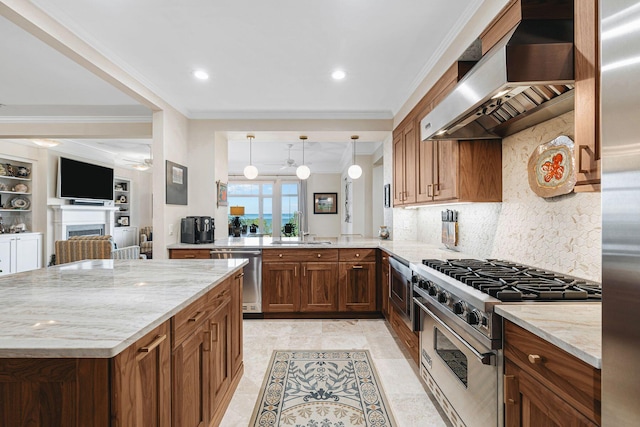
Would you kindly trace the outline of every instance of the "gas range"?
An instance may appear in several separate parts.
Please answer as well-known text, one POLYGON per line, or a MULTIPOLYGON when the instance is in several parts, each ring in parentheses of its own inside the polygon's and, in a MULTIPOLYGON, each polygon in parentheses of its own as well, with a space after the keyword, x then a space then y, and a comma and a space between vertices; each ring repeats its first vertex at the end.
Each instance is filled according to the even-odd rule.
POLYGON ((490 348, 499 348, 501 337, 500 319, 493 312, 493 306, 505 302, 519 302, 526 303, 559 301, 563 302, 578 301, 601 301, 601 289, 600 284, 569 276, 503 260, 452 259, 446 260, 426 259, 420 264, 410 264, 414 274, 413 280, 415 293, 441 309, 449 318, 453 315, 458 318, 457 322, 465 324, 466 328, 470 328, 492 341, 490 348))

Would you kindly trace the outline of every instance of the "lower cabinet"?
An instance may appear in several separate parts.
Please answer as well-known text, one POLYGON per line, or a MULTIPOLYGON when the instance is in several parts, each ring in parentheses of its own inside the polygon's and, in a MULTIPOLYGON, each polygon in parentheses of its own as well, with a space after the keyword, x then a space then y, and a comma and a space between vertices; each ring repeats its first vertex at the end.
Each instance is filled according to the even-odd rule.
POLYGON ((22 272, 42 268, 42 234, 38 233, 22 233, 14 234, 0 235, 0 275, 22 272))
POLYGON ((576 427, 599 426, 601 421, 601 371, 582 361, 550 343, 510 322, 505 321, 504 340, 505 369, 504 384, 505 427, 526 426, 571 426, 576 427))
POLYGON ((211 259, 210 253, 210 249, 169 249, 169 259, 211 259))
POLYGON ((380 258, 381 260, 379 264, 380 268, 379 291, 380 299, 380 305, 382 313, 387 320, 390 316, 389 297, 390 299, 390 271, 389 258, 386 253, 381 251, 380 254, 380 258))
POLYGON ((208 293, 141 338, 111 359, 70 358, 56 359, 16 359, 0 358, 0 426, 130 427, 206 427, 219 425, 243 372, 242 353, 242 272, 217 286, 208 293))
POLYGON ((263 313, 324 313, 373 312, 377 311, 376 249, 298 249, 282 250, 264 249, 263 254, 262 274, 263 304, 263 313))
POLYGON ((170 322, 167 321, 112 359, 111 366, 113 374, 111 418, 116 426, 148 426, 171 427, 171 353, 170 322))

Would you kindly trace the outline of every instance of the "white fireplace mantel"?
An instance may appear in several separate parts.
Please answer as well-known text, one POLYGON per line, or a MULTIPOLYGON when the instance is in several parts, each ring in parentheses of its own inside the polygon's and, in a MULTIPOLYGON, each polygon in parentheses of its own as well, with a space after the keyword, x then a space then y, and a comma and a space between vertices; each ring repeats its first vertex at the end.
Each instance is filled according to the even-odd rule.
POLYGON ((114 212, 120 208, 112 206, 71 205, 50 205, 54 215, 53 220, 55 232, 54 235, 55 240, 65 240, 67 235, 67 227, 74 225, 82 225, 97 224, 104 225, 105 229, 105 234, 113 235, 114 227, 114 212))

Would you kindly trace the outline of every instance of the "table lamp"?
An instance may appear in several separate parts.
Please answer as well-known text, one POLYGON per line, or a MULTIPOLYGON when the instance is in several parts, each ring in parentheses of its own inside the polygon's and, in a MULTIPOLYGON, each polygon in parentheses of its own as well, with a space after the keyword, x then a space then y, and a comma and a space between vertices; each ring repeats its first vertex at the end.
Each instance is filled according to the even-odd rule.
POLYGON ((230 206, 230 215, 236 217, 232 221, 232 225, 233 233, 234 237, 240 237, 241 230, 240 216, 243 216, 245 212, 245 208, 242 206, 230 206))

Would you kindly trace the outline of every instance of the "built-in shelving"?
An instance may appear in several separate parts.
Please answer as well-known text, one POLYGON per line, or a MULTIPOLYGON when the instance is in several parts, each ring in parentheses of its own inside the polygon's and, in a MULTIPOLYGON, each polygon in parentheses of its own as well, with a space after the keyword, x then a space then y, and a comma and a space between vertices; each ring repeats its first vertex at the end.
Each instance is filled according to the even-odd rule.
POLYGON ((12 158, 0 158, 0 211, 5 228, 9 228, 20 224, 24 224, 24 230, 31 231, 32 221, 31 213, 32 211, 32 181, 33 167, 32 163, 12 158))
POLYGON ((116 178, 114 181, 114 206, 119 209, 115 213, 115 227, 127 227, 131 225, 131 208, 130 210, 131 202, 131 181, 126 179, 116 178))

